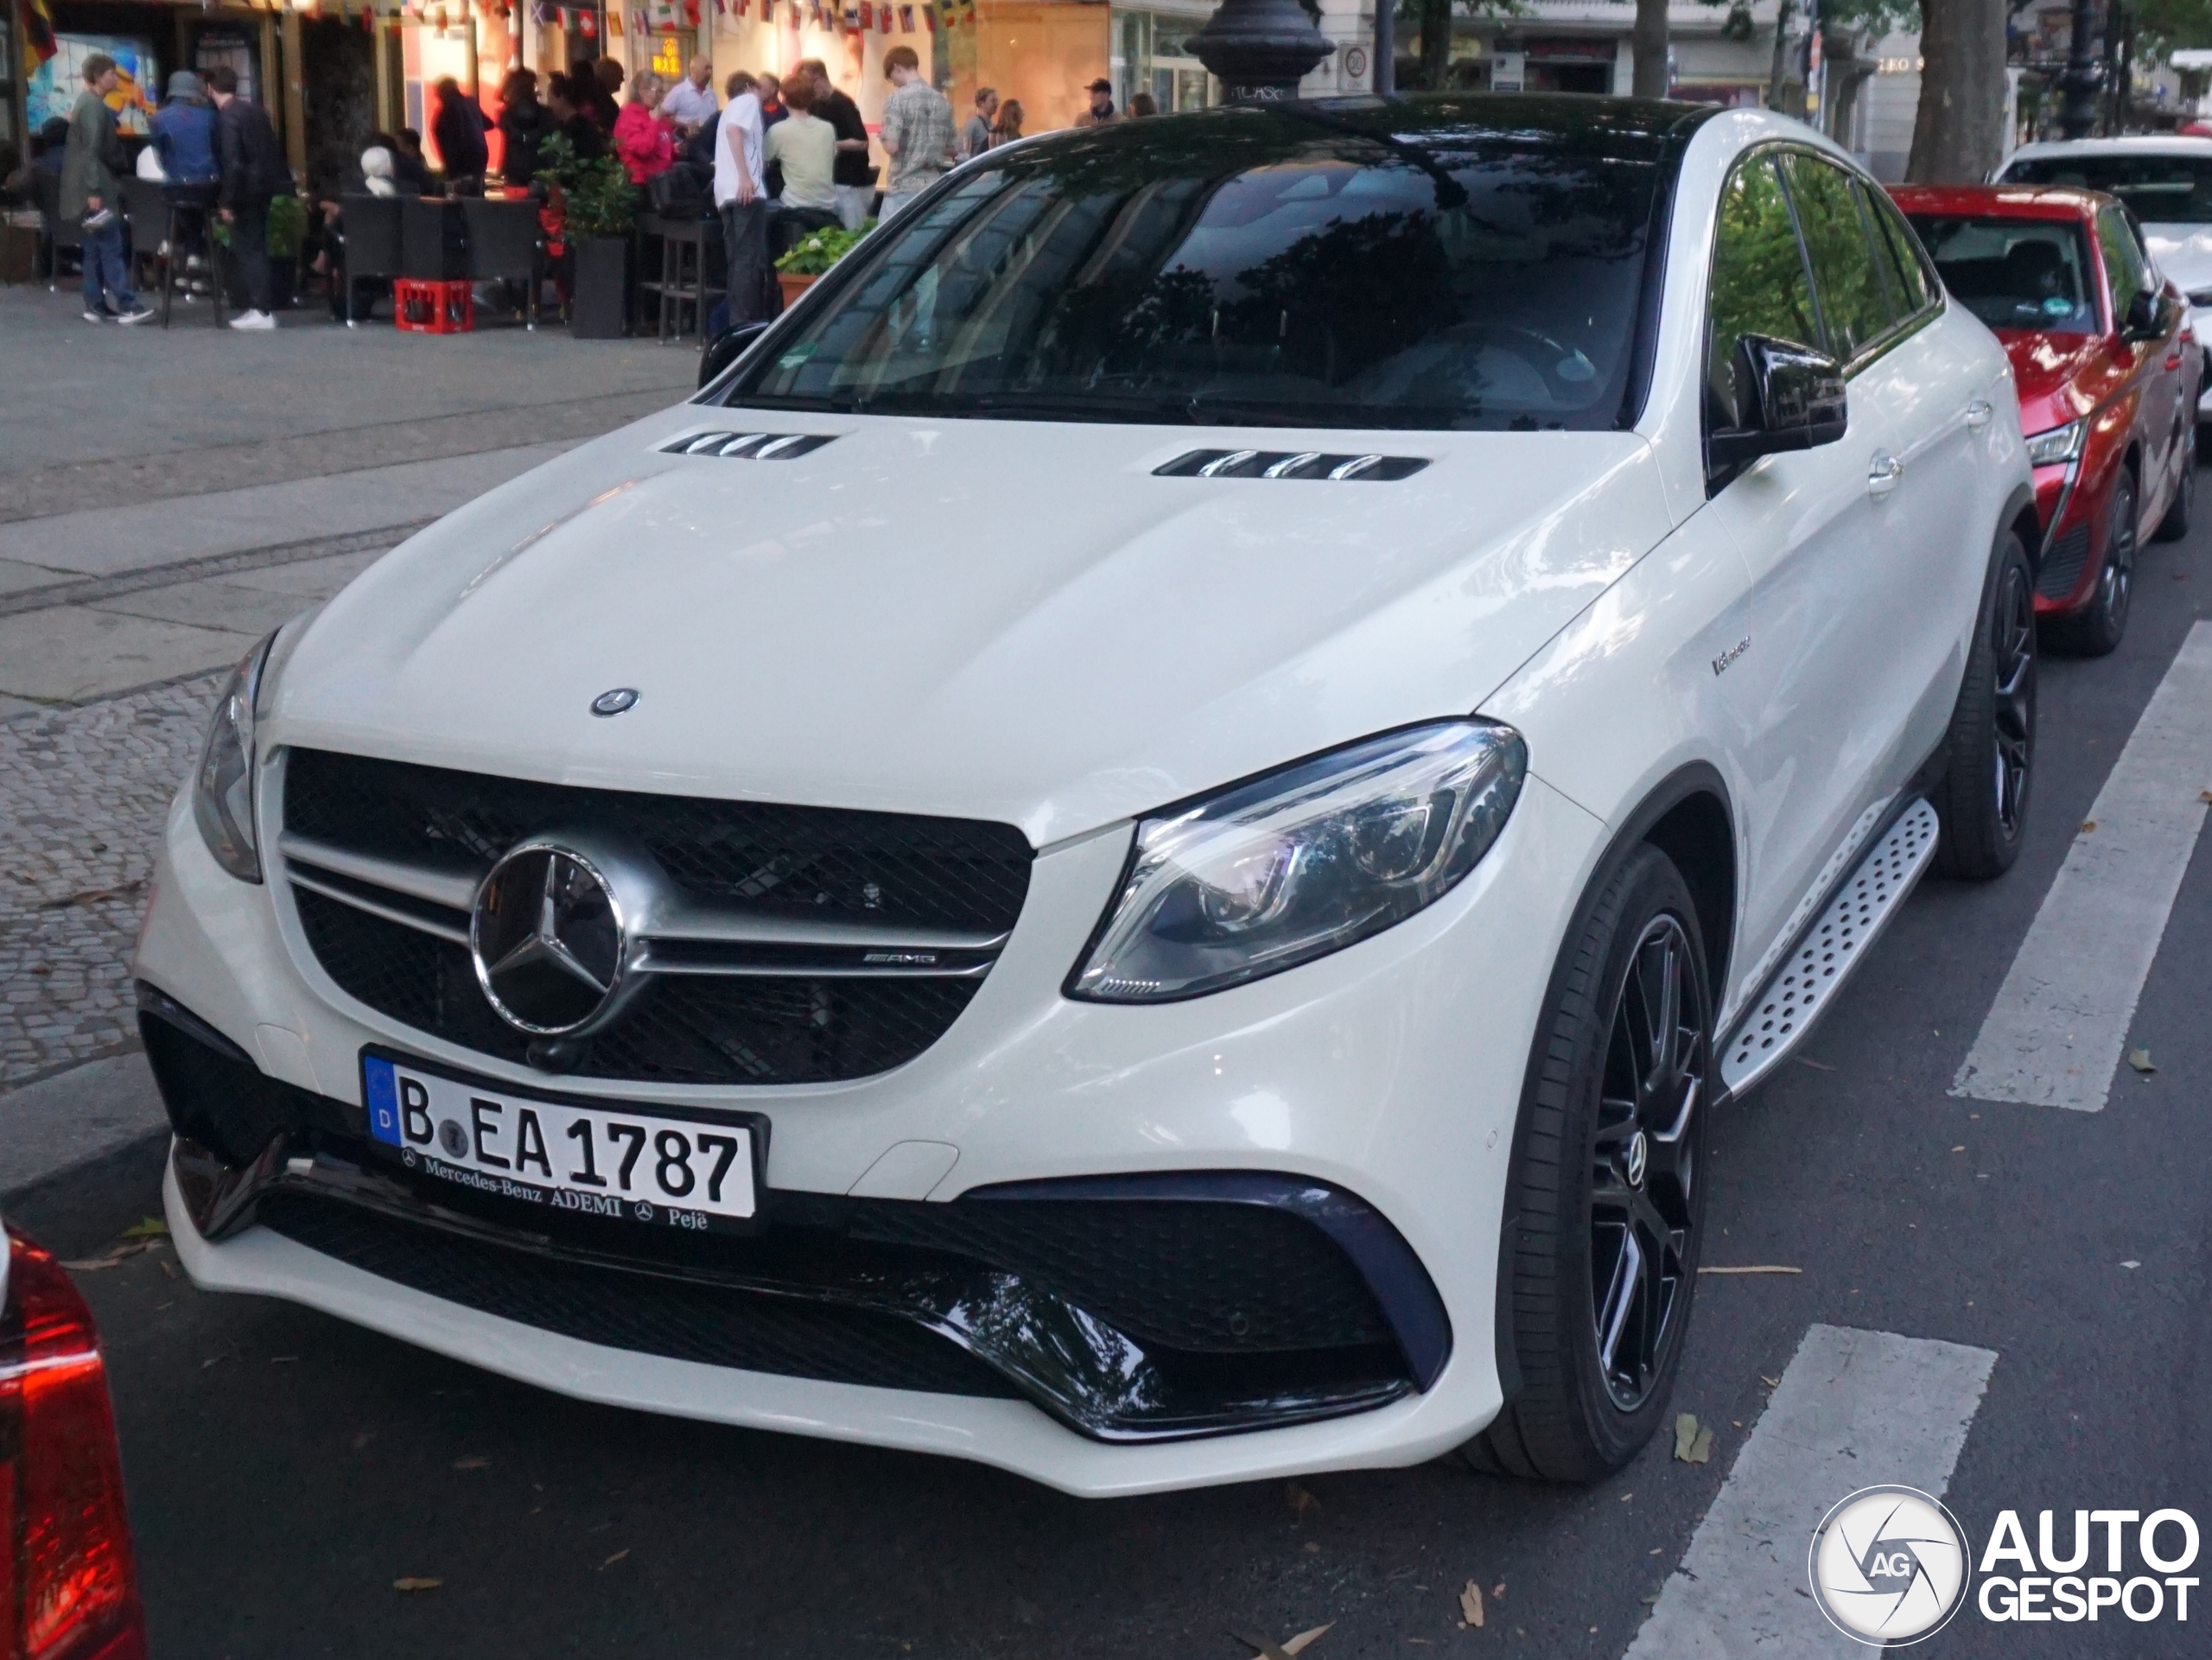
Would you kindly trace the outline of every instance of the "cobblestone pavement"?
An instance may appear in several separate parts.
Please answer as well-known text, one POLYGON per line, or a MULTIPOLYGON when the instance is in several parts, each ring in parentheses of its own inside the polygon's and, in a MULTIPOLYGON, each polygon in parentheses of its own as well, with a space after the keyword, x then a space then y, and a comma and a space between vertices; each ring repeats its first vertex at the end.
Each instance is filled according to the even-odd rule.
POLYGON ((142 913, 156 839, 176 788, 193 764, 221 676, 210 675, 98 703, 0 722, 0 1090, 136 1041, 128 980, 128 957, 142 913))

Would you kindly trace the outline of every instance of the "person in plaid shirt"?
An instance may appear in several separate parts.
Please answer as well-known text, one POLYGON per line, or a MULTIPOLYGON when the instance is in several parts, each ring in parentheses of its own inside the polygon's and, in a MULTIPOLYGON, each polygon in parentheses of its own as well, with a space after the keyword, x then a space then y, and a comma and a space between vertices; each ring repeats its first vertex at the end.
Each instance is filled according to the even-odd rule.
POLYGON ((887 223, 956 163, 954 117, 950 103, 921 78, 918 55, 911 47, 897 46, 884 54, 885 73, 895 87, 887 100, 879 137, 891 164, 880 218, 887 223))

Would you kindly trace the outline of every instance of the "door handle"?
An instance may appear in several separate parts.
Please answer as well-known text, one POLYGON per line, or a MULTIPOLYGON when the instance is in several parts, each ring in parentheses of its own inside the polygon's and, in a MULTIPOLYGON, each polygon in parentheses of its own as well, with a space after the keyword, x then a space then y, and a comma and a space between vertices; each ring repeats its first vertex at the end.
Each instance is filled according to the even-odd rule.
POLYGON ((1905 471, 1905 464, 1902 460, 1885 453, 1876 455, 1870 465, 1867 483, 1869 494, 1878 498, 1889 494, 1902 480, 1905 471))
POLYGON ((1985 400, 1977 399, 1968 404, 1965 410, 1965 423, 1969 429, 1978 430, 1986 426, 1992 418, 1993 412, 1992 404, 1985 400))

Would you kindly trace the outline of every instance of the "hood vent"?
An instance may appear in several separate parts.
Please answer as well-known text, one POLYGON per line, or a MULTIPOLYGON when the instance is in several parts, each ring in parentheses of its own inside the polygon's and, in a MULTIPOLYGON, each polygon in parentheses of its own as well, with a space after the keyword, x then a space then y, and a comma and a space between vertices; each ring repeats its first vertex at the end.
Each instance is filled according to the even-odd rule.
POLYGON ((1430 464, 1427 458, 1366 454, 1337 454, 1215 449, 1192 450, 1155 469, 1154 476, 1216 478, 1219 477, 1312 480, 1338 481, 1395 481, 1413 475, 1430 464))
POLYGON ((663 453, 759 460, 791 460, 810 454, 835 441, 836 435, 716 431, 683 436, 660 446, 663 453))

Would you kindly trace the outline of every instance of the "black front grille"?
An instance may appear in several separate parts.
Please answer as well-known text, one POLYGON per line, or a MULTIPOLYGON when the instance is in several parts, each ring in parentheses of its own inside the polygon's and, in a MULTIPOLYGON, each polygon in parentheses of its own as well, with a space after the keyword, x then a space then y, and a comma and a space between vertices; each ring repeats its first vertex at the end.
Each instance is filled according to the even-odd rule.
MULTIPOLYGON (((612 836, 651 855, 686 898, 702 906, 765 916, 1002 934, 1013 927, 1026 897, 1032 854, 1021 833, 1007 824, 579 789, 308 750, 292 750, 285 766, 286 830, 362 855, 450 868, 460 860, 483 868, 532 833, 585 830, 612 836)), ((657 976, 613 1025, 563 1068, 576 1075, 650 1082, 720 1084, 816 1083, 867 1077, 908 1062, 939 1038, 976 993, 981 978, 812 978, 798 970, 787 976, 657 976)), ((407 1026, 500 1059, 524 1061, 528 1040, 499 1018, 482 995, 465 947, 296 886, 292 892, 309 945, 324 970, 349 995, 407 1026)))
POLYGON ((791 1297, 728 1288, 550 1257, 396 1219, 361 1207, 279 1189, 257 1201, 257 1221, 296 1242, 388 1281, 501 1318, 597 1345, 702 1364, 826 1381, 956 1395, 1012 1397, 1020 1392, 957 1345, 897 1315, 791 1297))
POLYGON ((306 749, 290 750, 285 766, 285 829, 359 853, 422 863, 488 865, 527 836, 569 828, 608 833, 649 853, 687 898, 704 906, 817 919, 1001 932, 1013 927, 1026 896, 1033 854, 1024 836, 1008 824, 908 815, 853 811, 561 786, 306 749))
MULTIPOLYGON (((809 979, 687 975, 658 976, 647 985, 615 1026, 596 1038, 566 1072, 579 1076, 674 1084, 742 1084, 827 1082, 869 1076, 912 1060, 943 1034, 981 987, 976 979, 809 979)), ((308 942, 325 971, 346 993, 403 1024, 477 1052, 520 1065, 527 1059, 528 1039, 499 1019, 482 994, 467 948, 296 887, 292 894, 308 942)))
POLYGON ((2089 525, 2080 522, 2061 535, 2046 552, 2037 577, 2037 592, 2044 598, 2061 601, 2071 596, 2086 563, 2089 546, 2089 525))

